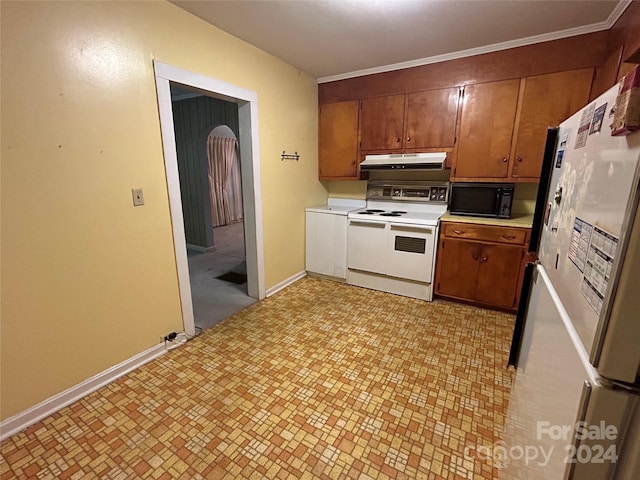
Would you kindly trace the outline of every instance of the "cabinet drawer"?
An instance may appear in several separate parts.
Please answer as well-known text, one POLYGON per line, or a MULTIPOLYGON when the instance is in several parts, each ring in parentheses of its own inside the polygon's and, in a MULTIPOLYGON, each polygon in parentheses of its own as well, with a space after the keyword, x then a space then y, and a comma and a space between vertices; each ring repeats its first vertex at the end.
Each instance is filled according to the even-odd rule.
POLYGON ((524 245, 526 238, 526 229, 480 225, 463 223, 443 223, 444 231, 444 235, 448 237, 484 241, 522 245, 524 245))

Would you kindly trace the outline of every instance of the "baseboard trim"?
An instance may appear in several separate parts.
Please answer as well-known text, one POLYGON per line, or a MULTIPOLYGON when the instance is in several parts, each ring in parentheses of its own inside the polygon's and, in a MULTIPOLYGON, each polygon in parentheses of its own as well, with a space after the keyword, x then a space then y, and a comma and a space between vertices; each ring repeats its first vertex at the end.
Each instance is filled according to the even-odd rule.
POLYGON ((205 253, 213 251, 216 247, 213 245, 209 247, 205 247, 197 245, 187 243, 186 245, 188 250, 196 251, 198 252, 205 253))
POLYGON ((302 270, 304 271, 299 272, 288 278, 271 287, 266 290, 266 297, 270 297, 281 290, 290 285, 301 279, 307 275, 306 271, 302 270))
POLYGON ((161 343, 128 359, 123 362, 103 371, 76 385, 47 399, 40 403, 0 422, 0 442, 76 401, 150 361, 166 353, 165 345, 161 343))

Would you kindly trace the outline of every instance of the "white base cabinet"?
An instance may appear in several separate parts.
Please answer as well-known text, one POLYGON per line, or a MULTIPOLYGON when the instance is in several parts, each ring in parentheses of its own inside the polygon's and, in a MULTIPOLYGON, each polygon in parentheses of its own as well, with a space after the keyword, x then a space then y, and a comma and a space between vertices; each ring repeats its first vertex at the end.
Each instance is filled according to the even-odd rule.
POLYGON ((306 271, 314 273, 346 280, 347 248, 347 215, 328 210, 323 212, 306 210, 306 271))

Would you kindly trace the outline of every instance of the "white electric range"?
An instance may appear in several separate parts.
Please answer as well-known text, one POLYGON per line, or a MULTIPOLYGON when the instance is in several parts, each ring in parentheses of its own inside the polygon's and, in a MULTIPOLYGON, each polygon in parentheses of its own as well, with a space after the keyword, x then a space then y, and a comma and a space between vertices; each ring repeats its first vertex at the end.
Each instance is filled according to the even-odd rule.
POLYGON ((449 182, 407 182, 397 183, 376 181, 367 183, 367 207, 348 212, 347 243, 347 283, 354 285, 430 301, 433 295, 432 283, 434 275, 440 217, 446 212, 449 190, 449 182))

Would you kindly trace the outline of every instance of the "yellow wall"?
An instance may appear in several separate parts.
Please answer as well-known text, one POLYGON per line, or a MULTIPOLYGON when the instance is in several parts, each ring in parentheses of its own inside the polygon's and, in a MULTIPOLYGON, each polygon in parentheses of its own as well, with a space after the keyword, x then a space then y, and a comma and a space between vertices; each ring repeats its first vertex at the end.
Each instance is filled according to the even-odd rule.
POLYGON ((2 48, 1 107, 2 121, 2 221, 1 418, 6 419, 158 343, 162 335, 182 328, 180 305, 152 61, 156 60, 253 90, 258 94, 267 288, 304 269, 304 207, 325 202, 327 192, 317 179, 317 84, 308 75, 165 2, 2 2, 2 48), (145 206, 133 208, 130 188, 144 188, 145 206), (280 162, 281 150, 299 152, 300 162, 280 162))
POLYGON ((364 199, 366 195, 366 181, 355 181, 346 180, 342 181, 329 181, 323 182, 327 189, 329 197, 335 198, 364 199))

